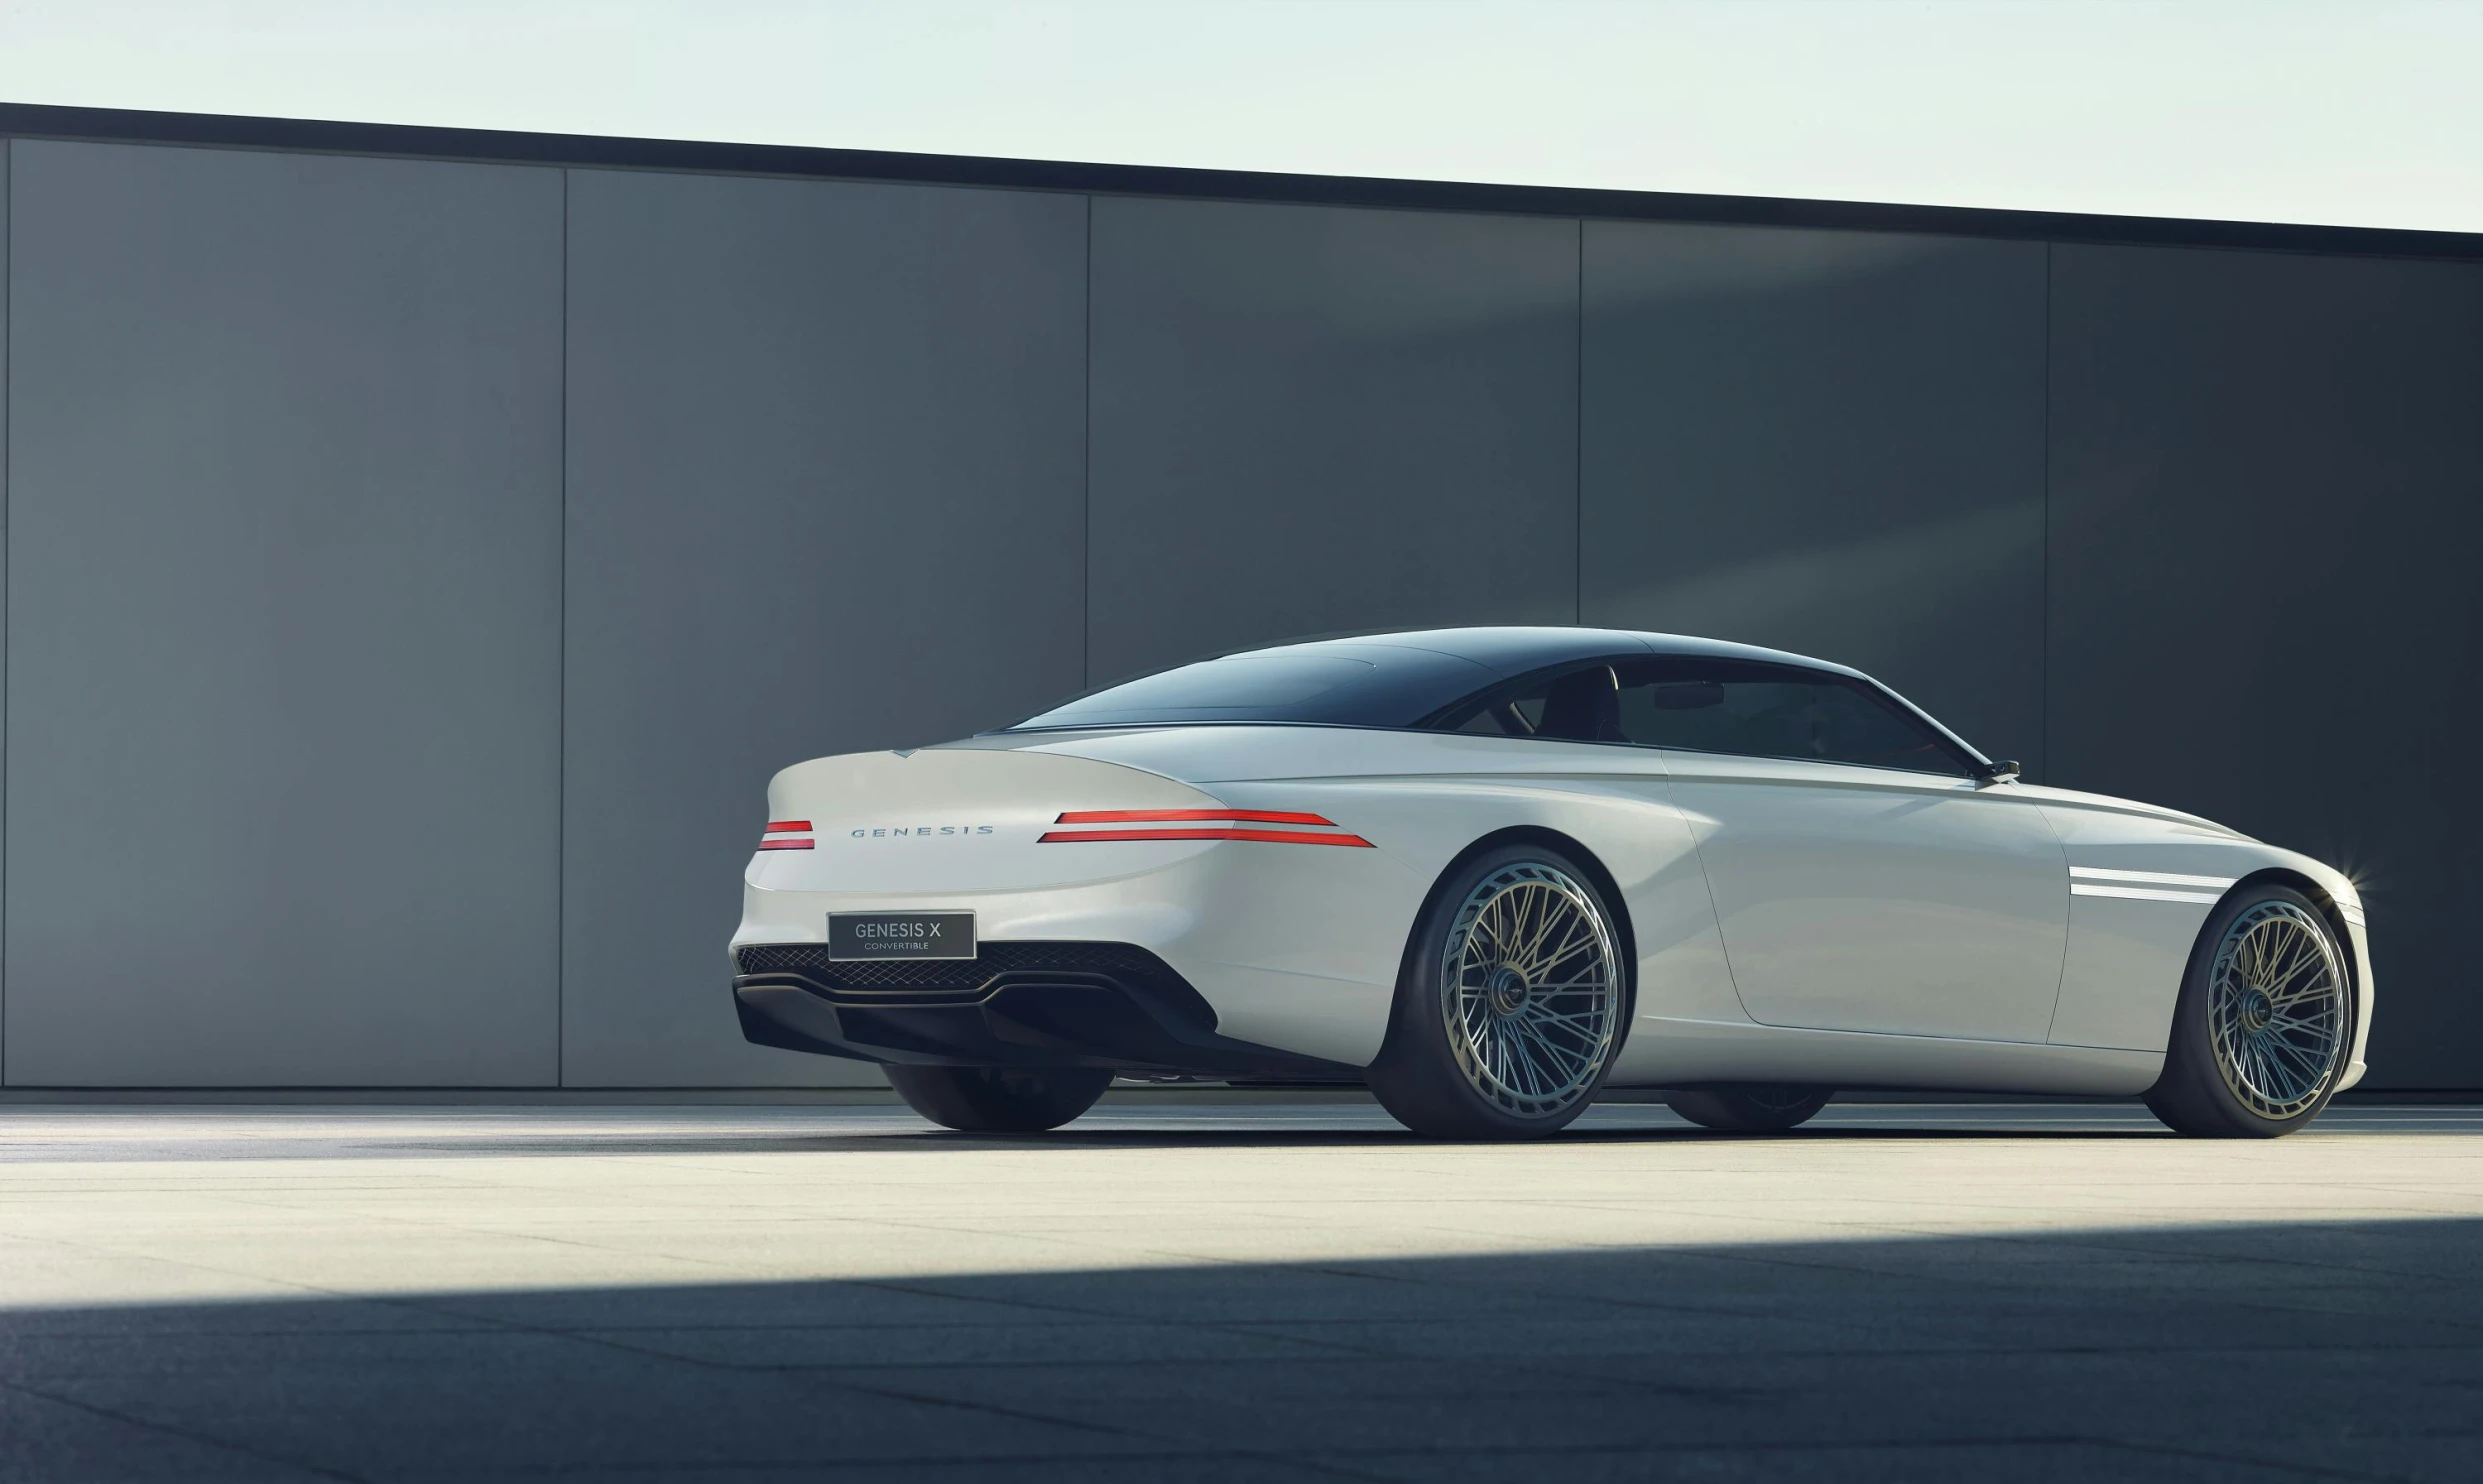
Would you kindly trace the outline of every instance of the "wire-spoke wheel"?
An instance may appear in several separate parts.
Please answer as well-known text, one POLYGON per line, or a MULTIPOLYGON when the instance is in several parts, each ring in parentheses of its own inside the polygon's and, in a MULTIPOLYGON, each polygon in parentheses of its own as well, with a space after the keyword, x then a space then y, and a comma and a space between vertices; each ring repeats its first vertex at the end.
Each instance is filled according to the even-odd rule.
POLYGON ((2271 1121, 2291 1118, 2315 1105, 2338 1067, 2346 1018, 2345 975, 2327 930, 2314 914, 2291 902, 2270 899, 2248 909, 2225 931, 2210 973, 2209 1036, 2226 1086, 2247 1109, 2271 1121))
POLYGON ((2289 887, 2269 886, 2239 894, 2219 908, 2206 925, 2183 988, 2164 1074, 2146 1100, 2167 1124, 2187 1134, 2263 1137, 2283 1133, 2311 1120, 2332 1094, 2350 1053, 2353 1011, 2350 975, 2335 933, 2315 903, 2289 887))
POLYGON ((1614 916, 1582 867, 1543 847, 1522 846, 1491 852, 1467 863, 1446 880, 1416 932, 1386 1047, 1371 1070, 1371 1086, 1386 1108, 1418 1132, 1451 1137, 1527 1137, 1557 1130, 1583 1111, 1607 1073, 1626 1024, 1629 979, 1614 916))
POLYGON ((1609 1056, 1616 1031, 1619 970, 1617 947, 1599 906, 1577 880, 1552 865, 1529 861, 1503 866, 1474 887, 1457 913, 1440 967, 1442 1011, 1458 1066, 1474 1090, 1517 1117, 1539 1117, 1564 1110, 1593 1088, 1609 1056))

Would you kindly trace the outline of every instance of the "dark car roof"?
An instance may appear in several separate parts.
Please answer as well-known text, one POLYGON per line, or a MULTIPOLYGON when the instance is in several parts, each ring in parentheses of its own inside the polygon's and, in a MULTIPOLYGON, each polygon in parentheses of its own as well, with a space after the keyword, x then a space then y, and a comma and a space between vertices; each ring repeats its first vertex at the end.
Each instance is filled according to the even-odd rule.
POLYGON ((1853 674, 1844 668, 1776 650, 1693 637, 1596 628, 1504 626, 1411 630, 1334 637, 1240 651, 1116 682, 1017 723, 1011 730, 1249 721, 1406 727, 1504 681, 1565 663, 1640 654, 1723 658, 1796 665, 1853 674))
POLYGON ((1579 626, 1474 626, 1347 635, 1242 651, 1227 656, 1319 651, 1333 647, 1381 647, 1441 653, 1478 664, 1509 678, 1570 661, 1636 652, 1786 663, 1850 673, 1844 667, 1797 654, 1702 637, 1579 626))

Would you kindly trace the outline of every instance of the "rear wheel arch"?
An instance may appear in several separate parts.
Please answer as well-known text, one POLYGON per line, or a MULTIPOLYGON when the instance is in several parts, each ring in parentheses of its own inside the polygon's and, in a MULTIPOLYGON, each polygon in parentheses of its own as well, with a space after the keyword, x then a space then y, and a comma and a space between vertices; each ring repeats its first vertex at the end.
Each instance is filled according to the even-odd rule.
MULTIPOLYGON (((1626 901, 1610 871, 1592 849, 1566 833, 1542 826, 1516 826, 1494 831, 1476 839, 1440 867, 1406 930, 1400 969, 1411 966, 1423 925, 1448 883, 1467 862, 1484 853, 1510 845, 1537 844, 1558 852, 1579 866, 1613 913, 1613 927, 1619 941, 1625 984, 1625 1016, 1634 1016, 1637 984, 1637 958, 1634 931, 1626 901)), ((1625 1017, 1621 1040, 1626 1041, 1629 1026, 1625 1017)))
POLYGON ((1403 953, 1383 1045, 1365 1080, 1383 1107, 1404 1126, 1427 1137, 1499 1139, 1544 1137, 1566 1127, 1591 1105, 1627 1038, 1634 1005, 1634 945, 1610 870, 1581 842, 1558 830, 1520 827, 1483 835, 1446 862, 1424 899, 1403 953), (1581 953, 1587 958, 1547 980, 1537 976, 1581 953), (1528 1008, 1539 994, 1546 997, 1550 1021, 1528 1008), (1486 936, 1478 912, 1498 924, 1486 936), (1443 967, 1454 964, 1459 978, 1443 980, 1443 967))

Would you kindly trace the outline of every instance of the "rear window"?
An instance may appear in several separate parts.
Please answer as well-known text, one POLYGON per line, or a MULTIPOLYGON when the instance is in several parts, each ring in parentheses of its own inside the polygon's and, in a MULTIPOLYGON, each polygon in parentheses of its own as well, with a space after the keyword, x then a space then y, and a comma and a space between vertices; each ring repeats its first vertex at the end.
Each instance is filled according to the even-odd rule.
POLYGON ((1377 667, 1367 661, 1327 656, 1268 655, 1232 657, 1192 664, 1134 680, 1079 699, 1020 723, 1028 727, 1093 725, 1136 717, 1151 719, 1203 719, 1208 716, 1259 720, 1288 715, 1322 696, 1369 677, 1377 667))
POLYGON ((1390 727, 1408 727, 1453 700, 1497 681, 1496 673, 1463 658, 1434 651, 1355 641, 1330 641, 1293 648, 1254 651, 1182 665, 1112 685, 1069 700, 1015 724, 1012 730, 1206 723, 1305 723, 1390 727))

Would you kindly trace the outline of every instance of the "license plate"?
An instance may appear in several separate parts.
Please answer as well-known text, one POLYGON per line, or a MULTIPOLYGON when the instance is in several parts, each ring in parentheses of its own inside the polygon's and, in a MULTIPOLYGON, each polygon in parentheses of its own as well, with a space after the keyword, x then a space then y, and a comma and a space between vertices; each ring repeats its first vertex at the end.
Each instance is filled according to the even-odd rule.
POLYGON ((977 955, 974 912, 914 913, 832 913, 828 917, 830 957, 831 961, 898 959, 971 959, 977 955))

